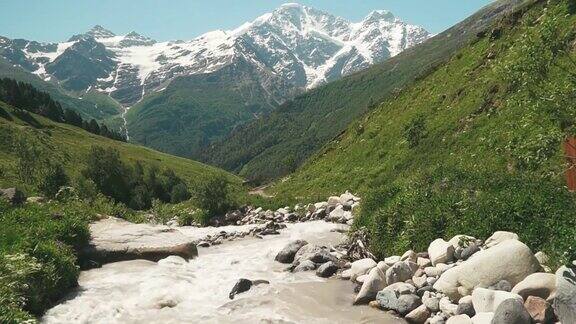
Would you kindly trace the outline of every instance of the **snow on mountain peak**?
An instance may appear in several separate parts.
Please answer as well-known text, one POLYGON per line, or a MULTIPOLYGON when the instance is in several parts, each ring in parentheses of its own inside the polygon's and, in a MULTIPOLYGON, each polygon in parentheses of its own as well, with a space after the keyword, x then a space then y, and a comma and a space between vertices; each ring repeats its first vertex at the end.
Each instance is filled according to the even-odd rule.
MULTIPOLYGON (((115 67, 109 75, 97 78, 90 88, 109 93, 126 105, 132 105, 146 93, 164 88, 174 77, 211 73, 241 61, 252 65, 263 74, 278 78, 295 89, 311 88, 360 70, 397 54, 404 50, 429 38, 430 34, 422 28, 404 23, 387 10, 372 11, 362 22, 355 23, 319 10, 296 3, 286 3, 275 10, 229 31, 218 30, 206 33, 190 41, 158 42, 134 32, 118 36, 98 24, 85 34, 73 36, 68 43, 57 44, 37 53, 24 53, 38 67, 33 72, 46 78, 54 77, 45 70, 46 61, 52 62, 80 40, 91 40, 103 45, 106 50, 99 55, 107 55, 110 62, 114 62, 115 67)), ((95 58, 94 63, 99 62, 99 58, 95 58)), ((268 83, 264 76, 263 83, 268 83)))

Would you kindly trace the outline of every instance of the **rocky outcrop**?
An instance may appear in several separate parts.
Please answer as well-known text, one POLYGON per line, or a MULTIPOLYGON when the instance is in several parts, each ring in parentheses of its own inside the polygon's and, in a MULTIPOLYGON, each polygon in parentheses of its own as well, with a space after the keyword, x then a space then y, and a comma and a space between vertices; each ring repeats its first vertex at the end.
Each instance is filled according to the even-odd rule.
POLYGON ((0 189, 0 199, 7 201, 9 204, 14 205, 20 205, 26 202, 26 195, 20 190, 16 188, 8 188, 6 189, 0 189))
POLYGON ((107 218, 90 224, 91 239, 88 246, 80 251, 80 258, 82 267, 87 268, 96 267, 106 263, 139 259, 157 261, 173 255, 188 259, 194 258, 197 254, 197 249, 195 243, 178 231, 167 226, 143 224, 135 224, 115 218, 107 218))

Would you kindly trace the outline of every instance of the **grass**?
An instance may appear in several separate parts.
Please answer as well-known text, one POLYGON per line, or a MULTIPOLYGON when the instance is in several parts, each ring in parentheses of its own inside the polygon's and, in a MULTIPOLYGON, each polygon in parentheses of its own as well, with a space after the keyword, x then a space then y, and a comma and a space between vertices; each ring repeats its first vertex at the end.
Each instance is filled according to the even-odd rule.
POLYGON ((200 181, 204 181, 221 174, 235 184, 239 184, 241 179, 216 168, 198 162, 161 153, 145 147, 117 141, 91 134, 77 127, 53 122, 40 116, 32 115, 35 122, 24 121, 17 116, 16 110, 0 102, 0 108, 7 113, 8 117, 0 117, 0 165, 2 170, 0 174, 0 187, 19 185, 27 189, 34 190, 22 183, 15 171, 15 165, 16 157, 12 149, 12 145, 16 137, 23 135, 37 139, 53 155, 52 159, 62 164, 70 177, 74 178, 79 175, 85 164, 85 159, 92 146, 110 147, 118 150, 122 159, 126 162, 132 163, 139 161, 148 166, 155 166, 172 170, 191 186, 200 181))
POLYGON ((343 134, 326 146, 295 173, 276 183, 270 190, 277 197, 309 201, 350 190, 366 198, 359 223, 370 228, 375 237, 374 249, 380 255, 398 252, 410 247, 421 250, 429 240, 442 236, 447 237, 460 231, 484 237, 492 230, 513 229, 535 249, 543 249, 554 257, 557 265, 571 257, 576 233, 574 222, 574 196, 567 192, 564 172, 567 167, 562 147, 564 139, 575 134, 576 50, 574 28, 576 17, 568 1, 556 0, 547 4, 541 1, 530 1, 522 8, 498 22, 486 33, 454 55, 448 62, 352 124, 343 134))

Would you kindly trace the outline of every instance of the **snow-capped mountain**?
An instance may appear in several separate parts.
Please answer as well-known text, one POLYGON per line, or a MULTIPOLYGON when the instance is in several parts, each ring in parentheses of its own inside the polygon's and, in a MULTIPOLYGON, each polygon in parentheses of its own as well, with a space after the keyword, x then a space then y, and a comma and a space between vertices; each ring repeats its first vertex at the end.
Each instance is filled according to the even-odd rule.
POLYGON ((371 12, 362 22, 354 23, 318 10, 297 4, 285 4, 273 12, 262 16, 233 30, 210 32, 190 41, 157 42, 135 32, 120 36, 100 26, 96 26, 87 33, 74 36, 66 42, 55 44, 43 44, 31 41, 0 38, 0 55, 17 65, 47 80, 60 83, 66 89, 79 92, 93 90, 108 93, 125 106, 131 106, 143 98, 146 94, 162 90, 176 77, 213 73, 225 67, 241 62, 250 64, 254 70, 260 71, 258 80, 266 92, 274 93, 274 100, 280 102, 297 92, 311 88, 360 70, 397 54, 410 47, 428 39, 431 35, 423 28, 405 23, 386 10, 371 12), (278 89, 279 84, 288 89, 278 89))

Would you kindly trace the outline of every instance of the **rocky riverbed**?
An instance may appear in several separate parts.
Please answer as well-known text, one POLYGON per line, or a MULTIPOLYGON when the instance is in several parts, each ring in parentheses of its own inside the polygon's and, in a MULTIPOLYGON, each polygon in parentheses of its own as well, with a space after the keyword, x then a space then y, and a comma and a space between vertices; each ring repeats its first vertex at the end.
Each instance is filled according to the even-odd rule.
MULTIPOLYGON (((463 235, 433 241, 425 252, 406 251, 403 255, 378 260, 365 248, 366 234, 360 230, 349 236, 345 234, 353 220, 353 211, 361 200, 348 193, 332 198, 325 202, 270 211, 249 208, 230 213, 214 221, 218 227, 173 227, 155 225, 121 226, 112 231, 105 231, 95 242, 117 253, 125 249, 133 260, 106 264, 102 267, 82 272, 80 279, 80 287, 59 305, 48 311, 42 321, 49 323, 134 323, 138 322, 167 323, 197 322, 216 323, 386 323, 474 324, 576 323, 576 265, 551 271, 546 255, 541 252, 534 254, 514 233, 498 232, 485 240, 463 235), (198 257, 195 252, 182 255, 181 250, 171 248, 191 245, 198 245, 198 257), (146 240, 151 240, 154 246, 147 246, 146 240)), ((120 224, 116 219, 106 224, 120 224)), ((94 228, 107 228, 102 223, 94 228)))

